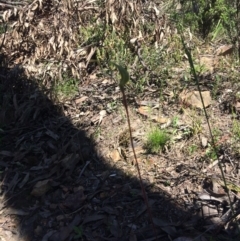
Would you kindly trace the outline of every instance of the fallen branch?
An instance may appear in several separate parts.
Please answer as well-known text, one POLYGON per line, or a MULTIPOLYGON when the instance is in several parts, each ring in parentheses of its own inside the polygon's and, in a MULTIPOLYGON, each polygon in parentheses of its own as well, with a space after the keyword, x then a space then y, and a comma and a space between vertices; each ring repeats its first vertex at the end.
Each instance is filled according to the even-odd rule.
POLYGON ((4 1, 0 1, 0 10, 2 11, 14 8, 20 9, 28 3, 26 2, 14 2, 4 1))
POLYGON ((1 0, 0 1, 0 3, 11 5, 22 5, 23 6, 27 4, 27 2, 21 2, 23 1, 18 2, 14 2, 10 1, 12 2, 1 0))

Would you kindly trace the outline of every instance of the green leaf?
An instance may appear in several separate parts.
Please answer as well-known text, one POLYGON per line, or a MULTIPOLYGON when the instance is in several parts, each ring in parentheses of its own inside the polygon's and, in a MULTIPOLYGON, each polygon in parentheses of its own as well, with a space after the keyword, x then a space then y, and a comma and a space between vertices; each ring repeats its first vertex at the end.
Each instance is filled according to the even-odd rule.
POLYGON ((111 63, 115 66, 116 66, 121 76, 120 84, 119 85, 122 90, 129 80, 129 74, 127 70, 128 69, 126 69, 120 65, 113 63, 111 63))
POLYGON ((83 233, 81 225, 80 227, 74 226, 73 228, 76 234, 74 239, 78 238, 82 238, 83 233))

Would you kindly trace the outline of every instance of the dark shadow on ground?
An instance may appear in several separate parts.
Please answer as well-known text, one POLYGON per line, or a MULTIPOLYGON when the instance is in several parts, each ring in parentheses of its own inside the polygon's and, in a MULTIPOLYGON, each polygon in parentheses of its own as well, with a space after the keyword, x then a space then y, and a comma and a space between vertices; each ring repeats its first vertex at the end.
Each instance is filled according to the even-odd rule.
MULTIPOLYGON (((121 241, 128 240, 154 240, 155 235, 142 196, 139 181, 135 177, 130 177, 120 170, 110 166, 98 153, 93 142, 81 128, 74 126, 70 120, 64 116, 64 107, 54 105, 45 90, 38 87, 36 80, 27 79, 18 67, 10 69, 2 65, 0 72, 1 77, 0 86, 1 90, 0 101, 0 126, 1 130, 0 157, 1 199, 1 210, 0 219, 2 240, 46 241, 81 240, 117 240, 121 241)), ((191 205, 183 209, 163 191, 145 182, 145 185, 154 219, 158 240, 169 240, 169 235, 172 239, 182 236, 196 237, 201 230, 201 220, 196 214, 199 209, 191 205)))

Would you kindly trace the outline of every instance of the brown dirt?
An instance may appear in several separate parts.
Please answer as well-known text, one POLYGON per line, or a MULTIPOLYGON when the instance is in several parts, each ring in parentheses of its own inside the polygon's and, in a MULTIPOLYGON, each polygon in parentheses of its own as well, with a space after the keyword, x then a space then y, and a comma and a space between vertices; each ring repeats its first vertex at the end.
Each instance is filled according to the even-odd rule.
MULTIPOLYGON (((4 120, 1 144, 2 207, 1 211, 2 235, 4 240, 70 240, 77 235, 83 240, 147 240, 155 236, 143 199, 136 169, 131 152, 125 114, 120 93, 111 81, 105 84, 99 79, 79 87, 80 96, 56 106, 48 98, 44 90, 40 90, 32 81, 19 77, 17 83, 9 79, 2 100, 9 99, 3 106, 1 113, 4 120), (110 154, 117 149, 121 155, 115 160, 110 154), (85 101, 76 104, 81 96, 89 96, 85 101), (105 116, 99 121, 102 111, 106 110, 105 116), (24 86, 24 92, 18 91, 20 86, 24 86), (109 104, 115 102, 111 110, 109 104)), ((179 139, 172 140, 162 153, 148 153, 143 148, 147 129, 155 123, 136 112, 138 105, 128 93, 130 116, 137 155, 155 226, 160 240, 168 240, 167 235, 174 237, 187 236, 196 237, 206 230, 206 225, 213 225, 213 219, 201 210, 208 202, 200 199, 199 194, 211 187, 211 176, 220 176, 219 168, 215 165, 211 167, 212 162, 206 155, 206 148, 201 147, 201 135, 208 137, 202 111, 193 111, 202 121, 202 129, 199 135, 181 136, 182 128, 190 123, 185 114, 192 111, 189 107, 184 113, 179 112, 180 104, 166 99, 164 109, 167 117, 179 116, 180 126, 166 128, 170 133, 174 130, 179 139), (197 150, 190 155, 188 146, 197 145, 197 150)), ((221 133, 218 140, 222 163, 226 177, 230 179, 237 175, 237 156, 233 156, 230 146, 230 133, 221 133)), ((221 112, 220 105, 216 102, 208 108, 211 123, 220 130, 225 130, 231 121, 230 114, 221 112)), ((226 194, 217 201, 213 201, 211 212, 216 211, 215 216, 220 218, 226 208, 226 194)), ((157 100, 147 90, 141 100, 157 100)))
MULTIPOLYGON (((198 90, 191 81, 185 82, 183 67, 173 69, 165 81, 160 102, 159 86, 153 82, 146 83, 142 92, 137 94, 132 85, 127 86, 126 92, 135 148, 150 210, 146 208, 130 143, 126 115, 122 102, 121 94, 116 80, 105 77, 95 65, 93 71, 86 67, 84 77, 75 71, 77 58, 68 63, 71 70, 79 79, 77 95, 60 100, 54 98, 49 90, 49 81, 56 76, 61 75, 65 65, 54 71, 54 65, 49 66, 49 77, 46 73, 45 63, 37 68, 35 61, 37 57, 44 59, 56 55, 63 64, 66 59, 60 47, 55 54, 53 46, 47 45, 50 37, 47 30, 45 36, 38 39, 44 48, 41 53, 39 44, 34 53, 21 54, 17 51, 18 45, 13 46, 14 50, 10 48, 11 33, 7 36, 8 40, 1 55, 0 80, 0 177, 1 181, 0 208, 1 240, 11 241, 18 240, 26 241, 103 240, 119 241, 168 240, 194 240, 237 240, 237 227, 240 209, 239 204, 239 150, 238 140, 232 133, 233 113, 239 120, 239 103, 236 97, 239 90, 239 84, 228 79, 229 71, 218 69, 217 74, 212 66, 208 66, 210 71, 200 77, 201 90, 210 91, 213 100, 207 110, 217 147, 218 163, 211 148, 211 140, 206 119, 202 110, 192 108, 191 104, 178 98, 183 89, 194 91, 198 90), (152 126, 165 129, 171 137, 165 148, 157 153, 148 153, 145 148, 146 136, 152 126), (222 166, 228 185, 230 201, 222 181, 222 175, 218 165, 222 166), (218 92, 213 89, 220 75, 221 80, 217 86, 218 92), (231 215, 230 202, 236 215, 231 215), (39 80, 42 73, 45 77, 43 83, 39 80), (145 105, 151 110, 146 111, 145 105), (24 70, 20 67, 23 62, 24 70)), ((41 21, 45 24, 46 17, 43 13, 49 13, 50 1, 44 1, 44 9, 40 8, 39 1, 35 1, 34 9, 37 18, 31 20, 31 28, 35 29, 41 21)), ((90 49, 80 60, 88 64, 93 55, 90 49)), ((55 6, 54 10, 64 19, 70 16, 67 12, 61 11, 55 6)), ((25 31, 27 27, 22 28, 19 21, 13 32, 25 31)), ((130 6, 126 3, 126 16, 131 15, 130 6)), ((87 21, 89 15, 85 13, 79 19, 87 21)), ((63 22, 56 27, 56 32, 61 30, 63 22)), ((89 11, 94 12, 95 8, 91 6, 89 11)), ((156 28, 156 35, 162 31, 156 28)), ((75 48, 75 43, 70 47, 75 48)))

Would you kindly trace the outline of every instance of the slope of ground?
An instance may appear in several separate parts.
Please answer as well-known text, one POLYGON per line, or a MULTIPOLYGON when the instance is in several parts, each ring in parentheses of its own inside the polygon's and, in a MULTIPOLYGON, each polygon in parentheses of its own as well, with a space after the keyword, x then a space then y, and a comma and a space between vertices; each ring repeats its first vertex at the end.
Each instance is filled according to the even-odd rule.
POLYGON ((234 46, 229 44, 208 44, 197 38, 187 29, 183 34, 187 47, 191 48, 203 98, 216 147, 214 148, 198 89, 193 79, 181 41, 181 37, 166 11, 170 6, 180 12, 179 4, 168 1, 103 1, 73 1, 35 0, 18 9, 11 8, 2 14, 8 30, 1 35, 0 100, 0 145, 1 207, 0 216, 2 240, 50 240, 140 240, 238 240, 240 206, 239 155, 240 124, 238 115, 240 94, 238 71, 234 59, 234 46), (125 87, 135 149, 150 209, 146 208, 130 143, 128 126, 120 89, 118 85, 119 76, 112 62, 127 66, 130 74, 130 83, 125 87), (155 148, 148 137, 160 129, 168 138, 155 148))

